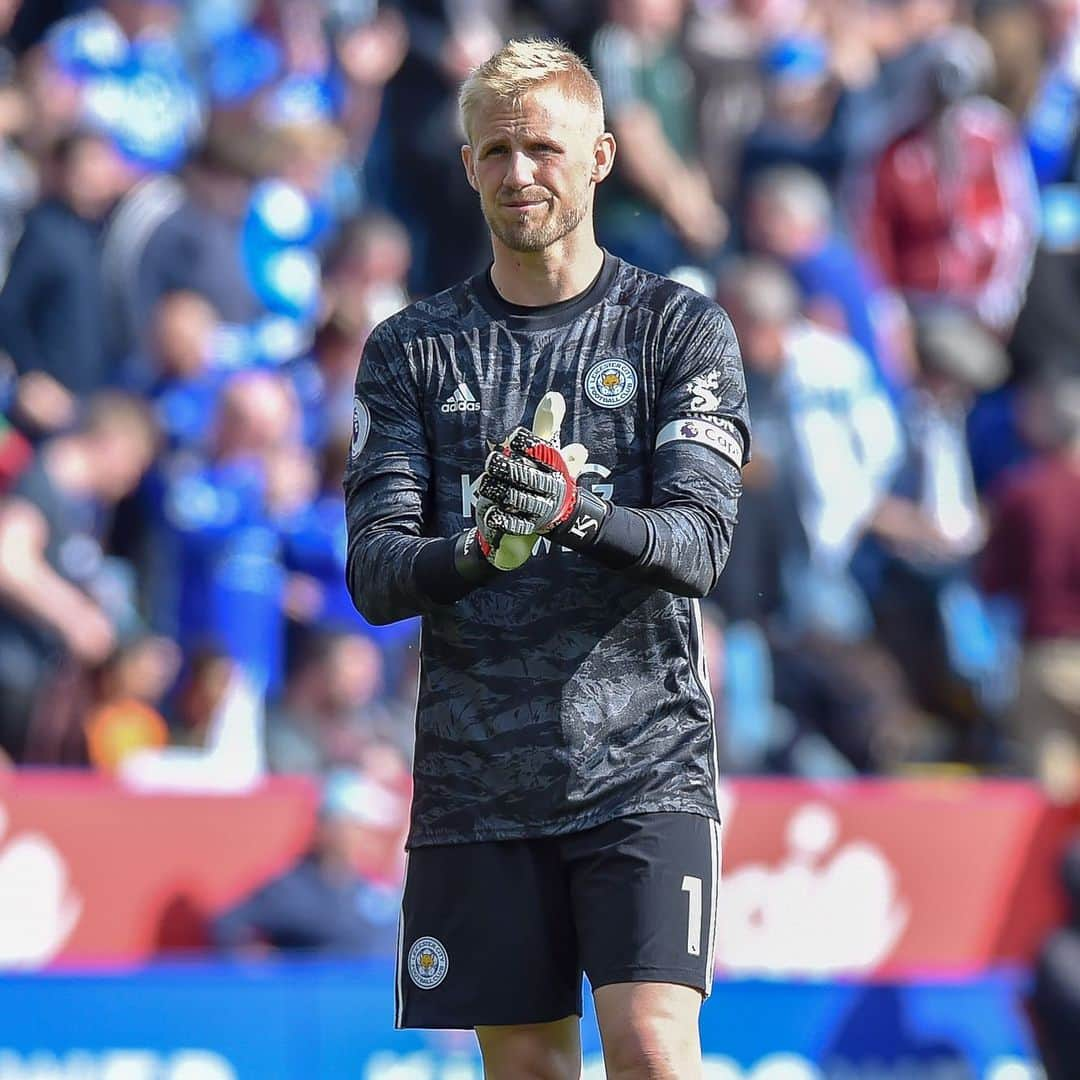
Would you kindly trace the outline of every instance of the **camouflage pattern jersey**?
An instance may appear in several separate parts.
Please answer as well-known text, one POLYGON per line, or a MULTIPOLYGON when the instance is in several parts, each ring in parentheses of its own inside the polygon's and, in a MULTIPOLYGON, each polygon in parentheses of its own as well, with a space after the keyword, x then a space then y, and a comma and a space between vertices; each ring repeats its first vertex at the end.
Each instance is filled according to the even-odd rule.
POLYGON ((345 476, 349 586, 357 606, 374 623, 423 615, 410 846, 564 834, 644 811, 684 811, 717 817, 714 725, 697 599, 713 589, 727 556, 749 439, 744 377, 736 338, 725 311, 694 291, 606 255, 600 275, 583 295, 546 308, 521 308, 502 301, 485 273, 405 309, 376 327, 366 345, 356 383, 353 441, 345 476), (500 440, 519 422, 530 423, 540 398, 553 389, 567 401, 560 442, 584 444, 590 455, 580 482, 646 521, 648 545, 637 561, 621 572, 543 540, 528 563, 452 603, 435 603, 417 580, 416 559, 423 547, 468 528, 488 440, 500 440))

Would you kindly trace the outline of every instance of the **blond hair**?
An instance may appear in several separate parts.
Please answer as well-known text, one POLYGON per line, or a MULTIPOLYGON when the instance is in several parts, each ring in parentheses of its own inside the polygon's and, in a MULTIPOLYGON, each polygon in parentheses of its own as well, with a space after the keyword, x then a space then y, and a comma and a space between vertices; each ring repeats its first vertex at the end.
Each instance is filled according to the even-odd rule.
POLYGON ((461 118, 466 135, 471 140, 471 121, 481 100, 490 97, 517 102, 529 92, 549 83, 557 83, 567 96, 588 106, 598 114, 601 129, 603 124, 603 102, 599 85, 583 59, 560 41, 535 38, 511 39, 497 52, 471 72, 461 87, 458 99, 461 118))

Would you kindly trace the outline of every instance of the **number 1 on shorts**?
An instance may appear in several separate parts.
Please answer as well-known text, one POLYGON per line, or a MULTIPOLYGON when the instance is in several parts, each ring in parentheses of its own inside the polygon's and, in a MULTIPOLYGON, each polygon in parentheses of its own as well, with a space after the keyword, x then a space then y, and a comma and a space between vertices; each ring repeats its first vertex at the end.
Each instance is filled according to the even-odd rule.
POLYGON ((702 879, 694 876, 684 876, 681 889, 688 894, 688 922, 687 951, 690 955, 699 956, 700 952, 702 917, 702 879))

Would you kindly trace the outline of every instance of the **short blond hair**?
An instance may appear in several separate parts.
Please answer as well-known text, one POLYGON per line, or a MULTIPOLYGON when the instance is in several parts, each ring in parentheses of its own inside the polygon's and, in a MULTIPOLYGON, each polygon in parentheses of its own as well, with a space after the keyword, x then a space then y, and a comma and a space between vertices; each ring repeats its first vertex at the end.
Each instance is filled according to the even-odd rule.
POLYGON ((480 101, 489 97, 518 102, 528 93, 547 83, 557 82, 567 96, 582 103, 596 111, 603 127, 603 100, 598 82, 582 58, 560 41, 551 39, 524 38, 510 40, 497 52, 472 71, 461 86, 458 97, 460 114, 466 137, 471 140, 471 120, 480 101))

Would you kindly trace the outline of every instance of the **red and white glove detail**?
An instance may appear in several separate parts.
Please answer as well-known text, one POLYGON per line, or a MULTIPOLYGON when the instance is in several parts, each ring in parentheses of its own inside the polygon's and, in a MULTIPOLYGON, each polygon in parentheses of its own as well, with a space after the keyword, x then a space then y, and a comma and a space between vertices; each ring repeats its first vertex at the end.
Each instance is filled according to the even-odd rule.
POLYGON ((578 501, 578 486, 568 464, 556 445, 519 426, 489 454, 478 490, 478 497, 493 503, 492 515, 504 531, 514 534, 538 533, 547 534, 570 520, 578 501))

